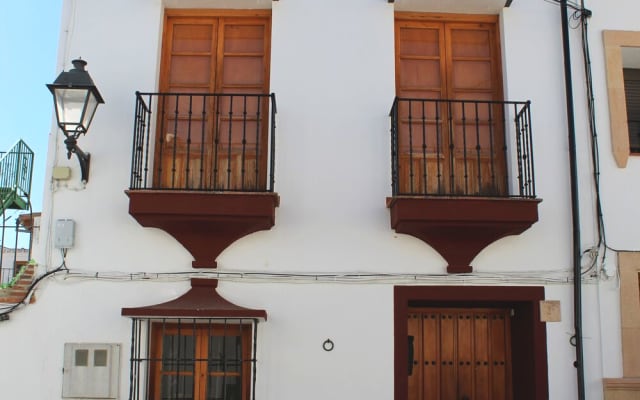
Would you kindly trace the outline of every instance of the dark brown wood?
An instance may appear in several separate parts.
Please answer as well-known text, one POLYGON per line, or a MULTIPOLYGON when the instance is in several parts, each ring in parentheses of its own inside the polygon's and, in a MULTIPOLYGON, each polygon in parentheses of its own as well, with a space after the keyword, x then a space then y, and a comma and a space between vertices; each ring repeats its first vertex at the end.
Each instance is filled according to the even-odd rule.
POLYGON ((122 308, 121 315, 129 317, 185 317, 208 318, 222 317, 223 318, 256 318, 267 319, 267 314, 265 310, 261 310, 249 309, 232 303, 222 297, 217 291, 217 279, 203 279, 193 278, 191 281, 191 289, 179 297, 170 301, 158 304, 140 307, 126 308, 122 308))
POLYGON ((387 205, 390 210, 391 226, 396 232, 410 235, 420 239, 430 245, 448 261, 447 273, 466 273, 472 271, 471 262, 480 251, 493 242, 503 237, 522 233, 538 220, 537 207, 541 199, 499 198, 411 197, 400 196, 387 199, 387 205))
POLYGON ((279 204, 279 196, 274 193, 209 192, 137 190, 124 192, 130 197, 129 212, 142 226, 162 229, 181 243, 195 259, 192 264, 193 268, 217 268, 216 257, 233 242, 253 232, 270 229, 275 224, 275 209, 279 204))
POLYGON ((539 302, 545 298, 544 287, 487 286, 398 286, 394 288, 394 358, 395 362, 394 385, 394 400, 405 400, 410 398, 408 392, 407 345, 408 327, 407 320, 414 307, 471 308, 499 308, 513 310, 510 333, 511 338, 512 382, 513 399, 524 400, 548 400, 548 374, 545 324, 539 318, 539 302))

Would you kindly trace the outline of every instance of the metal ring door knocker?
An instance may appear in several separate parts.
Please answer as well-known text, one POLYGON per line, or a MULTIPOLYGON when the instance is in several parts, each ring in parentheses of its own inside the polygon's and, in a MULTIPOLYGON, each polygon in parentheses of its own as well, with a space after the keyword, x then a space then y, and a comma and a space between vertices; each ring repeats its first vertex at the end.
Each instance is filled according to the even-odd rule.
POLYGON ((328 339, 324 341, 322 346, 325 351, 329 352, 333 350, 334 348, 334 342, 329 339, 328 339))

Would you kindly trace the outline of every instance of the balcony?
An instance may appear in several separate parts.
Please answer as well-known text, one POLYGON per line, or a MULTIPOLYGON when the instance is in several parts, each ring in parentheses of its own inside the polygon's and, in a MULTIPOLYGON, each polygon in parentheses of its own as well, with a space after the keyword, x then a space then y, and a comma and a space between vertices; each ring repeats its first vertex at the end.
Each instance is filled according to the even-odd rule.
POLYGON ((216 268, 216 256, 233 242, 253 232, 270 229, 275 224, 275 209, 279 203, 279 197, 274 191, 274 156, 276 103, 274 94, 164 93, 136 93, 136 99, 130 188, 126 192, 130 199, 129 212, 142 226, 163 229, 181 243, 194 257, 193 268, 216 268))
POLYGON ((397 232, 411 235, 428 243, 448 261, 448 273, 472 272, 471 262, 480 251, 493 242, 503 237, 522 233, 538 220, 537 207, 541 200, 536 198, 534 172, 530 102, 395 98, 391 111, 392 197, 387 199, 391 217, 391 226, 397 232))

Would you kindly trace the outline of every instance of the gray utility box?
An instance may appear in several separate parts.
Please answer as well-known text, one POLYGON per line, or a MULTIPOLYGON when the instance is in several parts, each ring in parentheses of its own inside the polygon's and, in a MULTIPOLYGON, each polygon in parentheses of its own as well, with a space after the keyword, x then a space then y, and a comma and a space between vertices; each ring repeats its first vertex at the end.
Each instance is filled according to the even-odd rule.
POLYGON ((66 343, 64 349, 63 386, 62 398, 83 399, 117 399, 118 395, 119 372, 120 366, 120 344, 76 343, 66 343))

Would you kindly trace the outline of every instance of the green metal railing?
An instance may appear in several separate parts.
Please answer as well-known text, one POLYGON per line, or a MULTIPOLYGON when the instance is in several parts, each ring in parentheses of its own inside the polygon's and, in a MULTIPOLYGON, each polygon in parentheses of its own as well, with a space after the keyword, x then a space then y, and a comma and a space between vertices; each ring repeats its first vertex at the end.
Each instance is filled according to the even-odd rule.
POLYGON ((10 150, 4 153, 0 153, 0 212, 10 209, 26 210, 29 209, 29 202, 31 186, 34 157, 33 152, 24 141, 20 140, 10 150))

